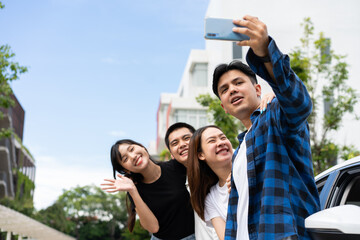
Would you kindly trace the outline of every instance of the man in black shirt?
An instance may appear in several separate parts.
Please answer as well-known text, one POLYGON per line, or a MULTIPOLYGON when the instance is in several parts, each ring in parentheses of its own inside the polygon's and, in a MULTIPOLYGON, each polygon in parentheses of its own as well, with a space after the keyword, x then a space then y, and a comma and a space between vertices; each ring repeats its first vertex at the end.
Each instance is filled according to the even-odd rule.
MULTIPOLYGON (((192 136, 195 131, 195 128, 188 124, 183 122, 179 122, 170 126, 167 131, 165 137, 165 142, 171 154, 171 157, 186 167, 187 166, 189 143, 192 136)), ((195 233, 196 239, 209 239, 207 240, 217 239, 217 236, 213 228, 207 227, 205 222, 194 212, 195 220, 195 233)))

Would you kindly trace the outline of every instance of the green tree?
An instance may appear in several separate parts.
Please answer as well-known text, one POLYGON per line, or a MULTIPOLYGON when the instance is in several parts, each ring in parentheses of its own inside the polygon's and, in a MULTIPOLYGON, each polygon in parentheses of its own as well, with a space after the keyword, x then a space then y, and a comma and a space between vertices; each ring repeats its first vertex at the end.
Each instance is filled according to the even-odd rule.
POLYGON ((125 193, 110 194, 106 193, 96 186, 85 186, 83 187, 77 187, 63 192, 63 193, 53 205, 46 209, 38 212, 36 219, 48 225, 61 231, 74 236, 78 239, 120 239, 121 234, 124 230, 127 221, 125 199, 125 193))
POLYGON ((291 67, 303 81, 307 88, 313 103, 313 111, 308 120, 310 129, 311 145, 314 170, 317 174, 330 167, 335 163, 339 155, 346 159, 360 154, 353 146, 343 146, 335 144, 333 140, 329 137, 329 134, 338 131, 341 126, 342 121, 345 114, 352 114, 356 117, 353 106, 358 102, 358 96, 355 90, 347 85, 348 75, 348 65, 345 60, 346 56, 338 55, 332 50, 330 50, 331 40, 325 37, 324 33, 320 32, 318 38, 314 39, 314 27, 310 18, 305 18, 302 24, 304 31, 303 36, 300 40, 302 46, 296 48, 290 53, 291 59, 291 67), (322 116, 321 102, 326 107, 322 116))
POLYGON ((245 128, 241 122, 231 115, 225 113, 224 109, 220 106, 221 102, 217 97, 211 97, 210 94, 201 94, 196 99, 203 107, 209 107, 207 111, 210 117, 210 121, 213 122, 217 126, 221 128, 224 133, 230 141, 233 147, 233 148, 237 148, 238 144, 237 136, 239 132, 245 130, 245 128))
POLYGON ((76 227, 76 223, 72 221, 71 220, 68 216, 64 209, 63 205, 59 203, 54 203, 54 204, 45 209, 41 210, 35 214, 35 219, 66 234, 70 234, 70 235, 74 234, 76 227))
MULTIPOLYGON (((10 82, 18 79, 20 74, 27 72, 27 68, 19 65, 19 63, 13 61, 15 54, 11 50, 10 45, 1 45, 0 48, 0 119, 4 117, 4 110, 14 106, 15 102, 11 97, 14 94, 10 86, 10 82)), ((0 138, 7 138, 11 136, 13 132, 11 128, 0 128, 0 138)), ((0 9, 4 8, 4 6, 0 1, 0 9)))
POLYGON ((127 240, 149 240, 151 236, 150 236, 149 232, 145 230, 145 229, 141 227, 140 222, 139 220, 136 220, 134 228, 132 233, 131 234, 127 228, 124 233, 123 232, 122 237, 127 240))
POLYGON ((171 155, 170 151, 166 148, 164 149, 160 152, 159 157, 160 161, 166 161, 171 159, 171 155))

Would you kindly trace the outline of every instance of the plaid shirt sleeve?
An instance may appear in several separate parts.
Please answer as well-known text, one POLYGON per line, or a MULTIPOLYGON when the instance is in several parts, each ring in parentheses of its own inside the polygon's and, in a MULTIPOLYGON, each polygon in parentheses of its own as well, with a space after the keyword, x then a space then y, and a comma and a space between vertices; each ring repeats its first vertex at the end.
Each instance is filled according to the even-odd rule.
POLYGON ((285 117, 278 116, 278 119, 285 119, 287 122, 280 122, 283 132, 292 131, 296 132, 302 125, 306 121, 312 110, 312 104, 311 99, 305 86, 303 83, 290 67, 290 60, 288 56, 281 53, 273 39, 269 36, 270 40, 268 47, 269 53, 273 67, 273 71, 276 82, 273 81, 267 71, 264 64, 260 61, 251 48, 249 50, 247 57, 247 61, 252 70, 263 79, 268 82, 275 94, 283 110, 280 113, 285 115, 285 117))

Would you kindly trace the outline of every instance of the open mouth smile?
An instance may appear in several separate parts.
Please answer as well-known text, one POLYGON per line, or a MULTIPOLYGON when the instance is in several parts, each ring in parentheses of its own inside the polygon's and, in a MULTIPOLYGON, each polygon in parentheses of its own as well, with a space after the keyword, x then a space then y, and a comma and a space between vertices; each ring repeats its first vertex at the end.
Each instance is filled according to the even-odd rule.
POLYGON ((135 166, 137 166, 141 164, 142 162, 142 156, 138 156, 135 162, 135 166))
POLYGON ((220 149, 215 153, 218 154, 225 153, 229 152, 229 149, 226 147, 220 149))
POLYGON ((236 104, 240 103, 243 99, 243 97, 233 97, 235 98, 231 99, 231 104, 236 104))
POLYGON ((184 156, 188 154, 188 149, 185 149, 180 152, 180 156, 184 156))

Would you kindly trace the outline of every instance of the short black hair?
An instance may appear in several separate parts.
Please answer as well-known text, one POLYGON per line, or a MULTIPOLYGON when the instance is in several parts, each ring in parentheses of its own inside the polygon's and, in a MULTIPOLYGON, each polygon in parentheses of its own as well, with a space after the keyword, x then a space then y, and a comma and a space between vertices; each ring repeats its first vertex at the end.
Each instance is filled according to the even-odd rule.
POLYGON ((221 64, 216 67, 213 74, 213 81, 212 88, 215 95, 220 99, 218 92, 218 84, 220 79, 222 75, 231 70, 238 70, 242 72, 249 77, 251 81, 254 85, 258 83, 256 76, 256 74, 252 71, 250 67, 238 60, 234 60, 228 64, 221 64))
POLYGON ((171 125, 166 132, 165 137, 165 143, 168 149, 170 150, 169 141, 169 135, 174 131, 181 128, 186 128, 192 133, 196 132, 195 131, 195 128, 192 126, 186 123, 182 122, 178 122, 171 125))

